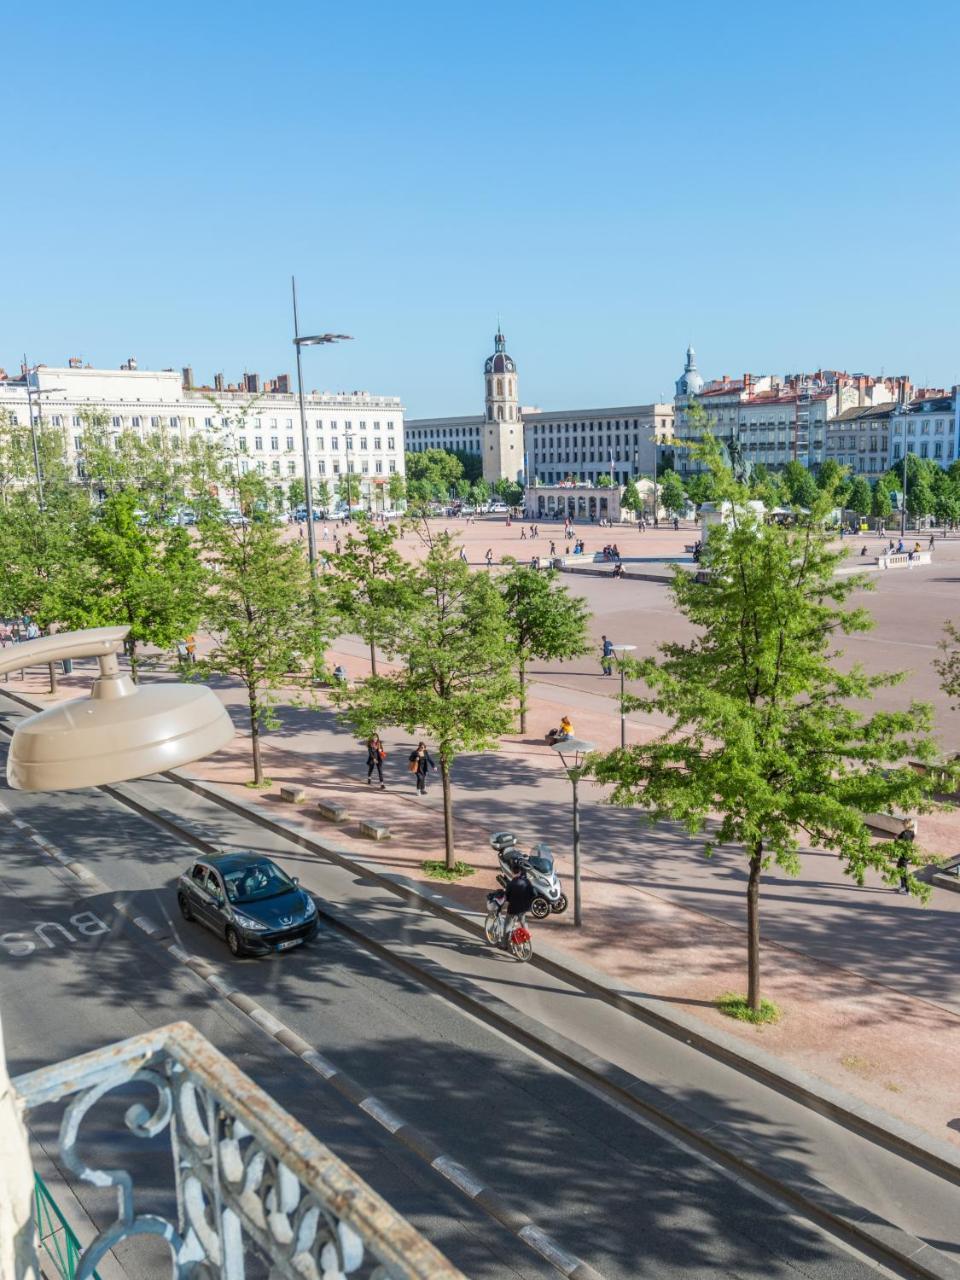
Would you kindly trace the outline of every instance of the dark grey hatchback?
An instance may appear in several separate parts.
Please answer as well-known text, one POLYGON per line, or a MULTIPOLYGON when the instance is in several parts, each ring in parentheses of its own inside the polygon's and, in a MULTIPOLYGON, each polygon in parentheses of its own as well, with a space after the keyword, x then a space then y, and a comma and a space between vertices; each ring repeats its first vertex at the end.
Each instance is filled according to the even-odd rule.
POLYGON ((256 854, 225 853, 197 860, 178 880, 178 903, 184 919, 203 923, 225 940, 234 955, 262 954, 289 949, 314 937, 318 926, 317 906, 308 893, 268 858, 256 854))

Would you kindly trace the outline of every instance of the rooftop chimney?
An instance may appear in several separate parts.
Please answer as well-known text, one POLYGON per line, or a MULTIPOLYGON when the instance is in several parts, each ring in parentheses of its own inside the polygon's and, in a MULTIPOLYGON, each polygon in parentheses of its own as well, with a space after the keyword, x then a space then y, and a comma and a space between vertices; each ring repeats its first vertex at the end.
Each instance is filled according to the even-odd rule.
POLYGON ((194 386, 193 372, 192 367, 188 366, 182 367, 182 382, 185 390, 192 390, 194 386))

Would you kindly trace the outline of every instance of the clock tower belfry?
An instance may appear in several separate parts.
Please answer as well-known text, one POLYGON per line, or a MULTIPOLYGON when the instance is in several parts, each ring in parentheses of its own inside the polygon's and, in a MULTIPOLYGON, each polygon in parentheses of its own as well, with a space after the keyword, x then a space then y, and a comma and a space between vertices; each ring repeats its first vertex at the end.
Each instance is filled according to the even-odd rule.
POLYGON ((494 353, 486 359, 484 368, 485 392, 483 475, 488 484, 504 478, 515 481, 521 478, 523 470, 523 428, 519 405, 517 372, 515 361, 506 351, 505 339, 498 321, 494 353))

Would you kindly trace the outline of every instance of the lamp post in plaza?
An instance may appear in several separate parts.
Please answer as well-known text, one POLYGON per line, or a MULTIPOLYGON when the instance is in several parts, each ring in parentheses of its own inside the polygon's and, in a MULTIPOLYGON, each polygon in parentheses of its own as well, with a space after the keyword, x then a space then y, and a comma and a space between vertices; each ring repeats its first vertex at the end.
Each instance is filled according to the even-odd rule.
POLYGON ((594 750, 594 743, 571 737, 553 744, 552 748, 560 757, 572 785, 573 801, 573 853, 574 875, 574 924, 576 928, 582 926, 581 883, 580 826, 578 785, 583 773, 583 768, 586 757, 594 750), (567 756, 572 757, 572 763, 568 761, 567 756))
POLYGON ((621 731, 621 748, 626 748, 626 725, 625 696, 625 677, 624 660, 625 656, 636 649, 636 645, 628 644, 615 644, 611 646, 617 658, 620 674, 620 709, 621 731))
MULTIPOLYGON (((232 721, 219 700, 207 686, 163 683, 136 686, 119 668, 118 656, 130 627, 108 627, 76 632, 64 632, 10 646, 0 652, 0 675, 32 666, 85 657, 98 657, 100 670, 89 696, 52 707, 18 722, 8 747, 6 771, 9 787, 29 792, 72 790, 128 780, 190 763, 224 747, 234 736, 232 721)), ((26 1134, 15 1095, 9 1082, 0 1034, 0 1249, 0 1276, 36 1275, 31 1220, 34 1183, 26 1134)))
POLYGON ((291 277, 292 287, 294 330, 293 340, 296 350, 296 357, 303 460, 303 472, 306 515, 308 530, 308 553, 311 576, 315 582, 317 575, 317 562, 316 543, 313 518, 312 488, 309 459, 309 448, 302 375, 301 347, 330 344, 344 340, 352 340, 349 335, 327 333, 320 335, 299 335, 296 288, 295 277, 291 277))
POLYGON ((61 387, 39 388, 39 380, 35 388, 30 381, 31 375, 36 376, 38 367, 30 368, 24 355, 24 373, 25 385, 28 402, 28 412, 39 504, 41 511, 44 507, 43 484, 37 434, 37 424, 42 430, 42 396, 64 391, 61 387), (37 421, 35 421, 33 403, 35 397, 37 401, 37 421))

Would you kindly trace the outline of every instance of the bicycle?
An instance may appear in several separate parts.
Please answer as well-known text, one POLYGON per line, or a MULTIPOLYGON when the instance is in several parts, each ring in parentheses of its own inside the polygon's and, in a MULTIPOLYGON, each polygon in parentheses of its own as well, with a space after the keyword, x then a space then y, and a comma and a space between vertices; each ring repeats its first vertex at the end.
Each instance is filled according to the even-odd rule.
POLYGON ((506 904, 506 897, 504 893, 492 892, 487 895, 488 912, 484 924, 485 937, 490 945, 507 950, 517 961, 524 962, 529 961, 533 954, 531 934, 525 925, 525 916, 519 916, 519 922, 512 930, 509 938, 504 937, 506 916, 503 909, 506 904))

